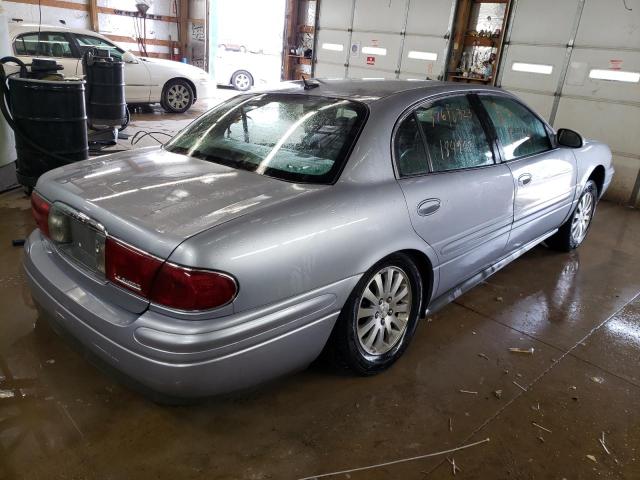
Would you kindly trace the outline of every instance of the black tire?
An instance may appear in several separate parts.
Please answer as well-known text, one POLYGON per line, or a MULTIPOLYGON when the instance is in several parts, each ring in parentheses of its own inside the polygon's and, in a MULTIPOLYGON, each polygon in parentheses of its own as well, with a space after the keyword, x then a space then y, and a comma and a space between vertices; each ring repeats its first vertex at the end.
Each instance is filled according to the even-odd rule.
POLYGON ((597 204, 598 196, 598 190, 594 180, 589 180, 586 184, 579 199, 576 207, 570 216, 554 235, 547 239, 545 243, 551 248, 559 251, 568 252, 580 246, 586 237, 590 228, 597 204), (591 202, 590 213, 587 226, 583 234, 576 238, 572 230, 573 222, 579 220, 576 217, 582 214, 580 208, 585 197, 591 197, 591 202))
POLYGON ((231 80, 231 85, 237 90, 241 91, 245 91, 249 90, 254 83, 253 77, 250 73, 245 70, 240 70, 233 73, 231 80))
MULTIPOLYGON (((377 374, 389 368, 404 352, 408 346, 415 332, 422 307, 423 285, 419 271, 409 257, 403 254, 394 254, 380 261, 365 273, 353 290, 344 306, 333 330, 324 352, 324 356, 336 366, 340 368, 345 368, 359 375, 366 376, 377 374), (411 289, 411 301, 406 303, 411 305, 405 329, 395 344, 386 352, 375 355, 365 351, 358 336, 358 314, 360 303, 365 301, 363 294, 378 272, 389 267, 401 270, 405 274, 411 289)), ((377 321, 373 317, 364 321, 377 321)))
POLYGON ((191 85, 186 81, 182 79, 174 79, 167 82, 164 87, 161 98, 161 105, 164 110, 169 113, 184 113, 192 106, 195 100, 195 93, 191 85))

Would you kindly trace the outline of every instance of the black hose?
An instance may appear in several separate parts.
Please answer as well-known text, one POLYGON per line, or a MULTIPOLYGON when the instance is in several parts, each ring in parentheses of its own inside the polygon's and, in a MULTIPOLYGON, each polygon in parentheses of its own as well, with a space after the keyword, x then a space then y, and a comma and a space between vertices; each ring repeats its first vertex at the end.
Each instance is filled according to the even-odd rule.
POLYGON ((63 164, 69 163, 69 159, 51 152, 32 141, 26 133, 21 130, 11 115, 10 108, 10 99, 9 101, 10 91, 8 85, 8 77, 5 72, 4 68, 4 64, 10 62, 17 63, 20 67, 20 77, 26 77, 26 64, 16 57, 7 56, 0 59, 0 77, 1 87, 0 110, 8 124, 15 133, 19 137, 32 148, 45 155, 56 160, 63 162, 63 164))

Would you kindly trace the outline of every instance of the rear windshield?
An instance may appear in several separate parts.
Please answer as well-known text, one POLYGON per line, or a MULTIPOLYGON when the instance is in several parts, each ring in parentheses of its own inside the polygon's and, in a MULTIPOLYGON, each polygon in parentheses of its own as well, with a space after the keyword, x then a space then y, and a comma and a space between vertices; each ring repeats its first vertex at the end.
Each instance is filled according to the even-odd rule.
POLYGON ((363 104, 342 99, 292 94, 262 94, 249 96, 245 95, 236 97, 216 107, 195 121, 166 145, 166 150, 288 181, 311 183, 332 183, 339 173, 365 121, 367 110, 363 104))

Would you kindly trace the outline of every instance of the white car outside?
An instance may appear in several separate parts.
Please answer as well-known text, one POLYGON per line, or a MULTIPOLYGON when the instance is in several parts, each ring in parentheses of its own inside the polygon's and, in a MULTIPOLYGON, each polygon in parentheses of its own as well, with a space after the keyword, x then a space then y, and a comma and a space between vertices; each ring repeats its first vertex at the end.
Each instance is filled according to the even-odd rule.
POLYGON ((248 90, 254 86, 264 86, 277 83, 281 81, 281 74, 282 62, 280 54, 261 54, 247 53, 231 51, 218 47, 214 69, 215 80, 218 85, 232 86, 236 89, 242 91, 248 90))
POLYGON ((15 23, 9 23, 10 39, 14 55, 25 63, 30 63, 33 58, 51 58, 63 66, 62 74, 69 78, 83 76, 81 58, 83 53, 90 47, 109 48, 112 56, 121 59, 125 65, 125 95, 127 103, 132 104, 160 103, 167 112, 180 113, 187 111, 198 98, 208 97, 209 74, 201 68, 179 62, 154 58, 138 57, 101 34, 88 30, 46 25, 15 23))

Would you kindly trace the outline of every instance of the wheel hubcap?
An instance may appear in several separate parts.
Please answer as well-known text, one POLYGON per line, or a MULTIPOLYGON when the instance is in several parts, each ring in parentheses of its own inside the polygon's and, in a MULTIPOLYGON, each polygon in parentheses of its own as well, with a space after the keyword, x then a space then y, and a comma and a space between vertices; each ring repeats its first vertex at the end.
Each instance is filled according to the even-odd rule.
POLYGON ((243 90, 249 88, 250 84, 250 80, 248 76, 244 74, 237 74, 235 80, 235 84, 237 88, 243 90))
POLYGON ((187 107, 189 103, 191 95, 188 89, 183 85, 174 85, 169 88, 167 95, 167 102, 172 109, 180 110, 187 107))
POLYGON ((578 204, 572 221, 571 234, 573 239, 576 244, 580 244, 585 238, 593 214, 594 200, 592 194, 588 193, 583 195, 578 204))
POLYGON ((402 338, 406 330, 411 311, 412 293, 408 276, 403 270, 397 267, 386 267, 376 273, 365 289, 359 301, 356 330, 359 343, 362 349, 370 355, 381 355, 391 350, 402 338))

